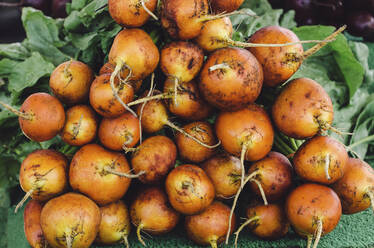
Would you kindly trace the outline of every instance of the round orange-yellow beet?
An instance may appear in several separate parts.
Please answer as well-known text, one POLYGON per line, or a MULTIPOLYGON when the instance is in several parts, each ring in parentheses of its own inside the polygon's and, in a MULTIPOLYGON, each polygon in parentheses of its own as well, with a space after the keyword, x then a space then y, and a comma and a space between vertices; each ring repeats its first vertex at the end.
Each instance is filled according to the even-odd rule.
POLYGON ((53 96, 46 93, 34 93, 27 98, 23 103, 19 111, 26 115, 26 118, 19 116, 19 121, 20 127, 23 133, 30 139, 39 142, 47 141, 55 137, 62 129, 65 123, 65 112, 63 106, 57 98, 53 96))
POLYGON ((50 77, 49 85, 54 95, 55 95, 63 102, 70 105, 82 103, 88 99, 89 92, 90 86, 94 78, 93 72, 89 66, 79 61, 71 60, 73 61, 68 61, 61 64, 55 68, 50 77))
POLYGON ((251 104, 241 110, 233 112, 221 112, 218 116, 215 125, 216 134, 218 138, 222 143, 223 148, 229 153, 235 156, 240 157, 243 146, 246 146, 245 160, 252 161, 258 160, 266 156, 272 148, 274 136, 274 131, 269 117, 263 108, 255 104, 251 104))
MULTIPOLYGON (((261 64, 263 69, 264 79, 264 83, 266 86, 273 87, 279 85, 287 80, 297 71, 301 64, 303 59, 302 56, 304 51, 301 44, 280 47, 254 47, 248 48, 261 64)), ((248 41, 249 43, 270 44, 281 44, 285 43, 298 42, 299 38, 291 30, 278 26, 269 26, 262 28, 253 34, 248 41)))

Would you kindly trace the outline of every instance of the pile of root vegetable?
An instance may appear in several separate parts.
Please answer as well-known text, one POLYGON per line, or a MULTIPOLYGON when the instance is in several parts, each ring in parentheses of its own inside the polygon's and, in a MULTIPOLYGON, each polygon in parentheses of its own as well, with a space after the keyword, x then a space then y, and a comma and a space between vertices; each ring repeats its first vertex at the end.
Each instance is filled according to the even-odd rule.
POLYGON ((123 243, 128 247, 139 244, 146 246, 153 242, 144 239, 144 235, 164 235, 174 229, 179 222, 184 222, 185 234, 197 244, 214 247, 233 239, 235 247, 239 238, 250 232, 261 239, 271 240, 282 239, 292 228, 305 242, 305 246, 316 248, 321 238, 335 229, 342 214, 355 214, 374 206, 374 171, 352 148, 371 139, 359 141, 350 147, 328 134, 335 133, 344 138, 352 134, 335 126, 333 102, 323 87, 313 78, 300 77, 289 80, 306 60, 324 47, 337 42, 346 26, 339 28, 321 39, 301 40, 289 29, 274 25, 260 28, 245 41, 236 41, 232 38, 234 31, 229 16, 240 15, 242 20, 256 18, 255 13, 247 9, 237 10, 244 0, 178 0, 149 1, 108 0, 109 15, 124 28, 116 34, 106 58, 97 76, 88 64, 71 58, 54 68, 48 81, 51 94, 42 91, 29 94, 20 107, 0 101, 3 107, 17 116, 22 133, 30 140, 44 144, 57 138, 74 149, 69 153, 60 149, 36 149, 28 153, 19 170, 19 182, 25 195, 15 208, 16 213, 24 204, 24 228, 26 237, 31 247, 89 247, 93 244, 108 245, 123 243), (163 35, 156 35, 142 26, 151 21, 161 24, 163 35), (245 203, 243 216, 237 210, 241 194, 250 194, 250 201, 245 203), (129 243, 128 238, 130 232, 135 232, 138 240, 129 243), (309 45, 309 49, 302 48, 304 43, 309 45), (162 39, 162 46, 155 45, 162 39))

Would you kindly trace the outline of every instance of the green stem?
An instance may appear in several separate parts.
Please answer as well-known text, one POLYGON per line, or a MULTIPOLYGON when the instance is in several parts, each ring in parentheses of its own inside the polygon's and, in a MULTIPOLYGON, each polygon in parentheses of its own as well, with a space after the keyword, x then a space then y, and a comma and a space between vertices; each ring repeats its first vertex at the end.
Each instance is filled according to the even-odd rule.
POLYGON ((287 155, 294 153, 294 150, 287 145, 279 136, 275 135, 275 139, 279 144, 281 146, 286 150, 288 154, 287 155))
POLYGON ((370 135, 372 136, 368 136, 348 146, 351 150, 354 146, 355 147, 364 143, 366 143, 374 140, 374 135, 370 135))
POLYGON ((294 151, 298 150, 298 147, 300 147, 296 144, 295 139, 291 138, 289 138, 291 144, 293 149, 294 149, 294 151))

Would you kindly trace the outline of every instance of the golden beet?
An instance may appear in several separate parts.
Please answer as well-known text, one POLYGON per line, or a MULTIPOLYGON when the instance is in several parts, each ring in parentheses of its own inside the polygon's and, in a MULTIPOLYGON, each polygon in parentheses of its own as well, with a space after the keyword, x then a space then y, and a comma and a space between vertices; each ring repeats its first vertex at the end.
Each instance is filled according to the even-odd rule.
POLYGON ((131 113, 127 112, 120 116, 115 118, 103 118, 100 124, 98 135, 101 143, 107 148, 112 150, 119 151, 123 150, 124 146, 129 148, 133 147, 138 143, 140 136, 140 131, 139 122, 138 118, 134 117, 131 113))
POLYGON ((332 187, 339 196, 342 204, 343 214, 353 214, 364 210, 371 206, 374 208, 374 170, 370 165, 363 161, 359 159, 349 158, 346 165, 346 170, 342 178, 337 181, 332 187))
POLYGON ((82 103, 88 99, 89 92, 90 86, 92 82, 94 77, 93 72, 89 66, 79 61, 68 61, 61 64, 55 68, 50 77, 49 85, 54 95, 55 95, 63 102, 70 105, 80 103, 82 103))
POLYGON ((188 215, 192 215, 197 214, 203 211, 211 204, 214 199, 215 193, 214 187, 211 181, 204 171, 199 166, 188 164, 180 165, 171 171, 167 177, 165 184, 166 191, 170 202, 174 209, 183 214, 188 215))
POLYGON ((35 150, 24 159, 21 165, 19 179, 21 188, 33 199, 40 201, 45 201, 62 193, 65 191, 68 185, 67 180, 67 171, 68 161, 64 155, 54 150, 35 150))
POLYGON ((131 229, 129 212, 127 206, 122 201, 118 201, 107 205, 100 208, 101 216, 101 220, 98 232, 96 239, 96 242, 107 245, 114 244, 121 242, 124 242, 128 247, 128 242, 127 238, 130 233, 130 229, 131 229))
MULTIPOLYGON (((126 110, 115 97, 113 93, 112 89, 110 85, 110 74, 102 74, 95 79, 91 86, 90 93, 90 105, 94 108, 96 112, 105 117, 111 118, 119 116, 126 112, 126 110)), ((127 84, 123 84, 121 89, 117 92, 119 96, 125 104, 132 101, 134 96, 134 92, 133 87, 127 84)), ((115 85, 119 86, 119 80, 115 79, 115 85)))
POLYGON ((317 184, 303 184, 292 191, 287 198, 285 206, 285 211, 288 219, 296 232, 301 236, 310 239, 316 235, 317 238, 330 232, 336 227, 340 219, 342 212, 341 204, 338 196, 333 190, 325 186, 317 184))
MULTIPOLYGON (((204 161, 209 158, 215 153, 216 149, 212 148, 205 147, 181 133, 176 133, 176 143, 178 147, 179 155, 183 160, 190 161, 195 163, 199 163, 204 161)), ((205 122, 193 122, 184 126, 182 129, 199 140, 204 143, 212 146, 218 142, 214 134, 214 132, 210 124, 205 122)))
POLYGON ((236 157, 229 155, 226 153, 222 153, 214 156, 203 163, 202 167, 205 172, 211 180, 215 188, 216 198, 225 199, 232 198, 236 194, 240 187, 241 167, 240 160, 236 157))
POLYGON ((146 0, 148 1, 142 0, 108 0, 108 6, 109 12, 112 18, 119 24, 128 28, 133 27, 141 27, 146 23, 150 16, 144 9, 142 5, 142 1, 144 1, 144 4, 152 13, 155 9, 157 4, 157 0, 146 0))
POLYGON ((177 150, 175 145, 173 141, 169 138, 165 136, 154 136, 150 137, 143 142, 137 149, 137 150, 133 155, 131 159, 131 164, 134 171, 137 174, 141 172, 146 172, 138 178, 144 183, 150 184, 154 184, 160 182, 174 166, 177 155, 177 150))
POLYGON ((167 106, 170 112, 184 119, 191 120, 200 120, 208 117, 212 111, 212 108, 201 96, 196 83, 194 80, 187 82, 177 83, 177 94, 175 94, 175 80, 167 79, 164 84, 164 94, 170 95, 171 97, 165 100, 167 106))
POLYGON ((23 133, 29 138, 34 141, 41 142, 49 140, 56 136, 62 129, 64 125, 65 121, 65 112, 63 106, 57 98, 46 93, 34 93, 29 96, 23 103, 19 111, 23 113, 23 115, 19 117, 19 123, 23 133))
MULTIPOLYGON (((304 52, 302 44, 297 44, 281 47, 252 47, 247 49, 257 58, 263 69, 264 83, 267 86, 274 87, 288 80, 299 68, 303 60, 302 56, 304 52)), ((288 29, 278 26, 268 26, 260 29, 251 36, 248 42, 252 43, 271 44, 278 44, 294 42, 299 42, 299 40, 295 33, 288 29)))
POLYGON ((334 115, 332 101, 323 87, 313 80, 306 78, 299 78, 289 82, 283 89, 279 96, 276 99, 272 108, 272 116, 275 123, 279 130, 288 136, 298 139, 302 139, 309 138, 315 135, 319 132, 330 128, 333 121, 334 115))
POLYGON ((69 178, 70 184, 73 190, 81 192, 88 196, 98 204, 103 205, 116 201, 123 197, 130 185, 131 179, 125 176, 116 175, 116 173, 130 173, 130 168, 125 156, 120 153, 112 152, 109 151, 96 144, 88 144, 79 149, 75 154, 70 165, 69 178))
POLYGON ((94 202, 85 196, 75 193, 68 193, 51 200, 43 207, 41 214, 41 226, 46 239, 51 246, 57 248, 87 248, 91 246, 98 232, 101 218, 100 209, 94 202))
POLYGON ((261 65, 253 55, 245 49, 239 48, 222 48, 211 54, 206 61, 200 74, 199 89, 205 100, 214 106, 224 110, 233 111, 243 108, 257 99, 261 91, 263 82, 263 73, 261 65))
POLYGON ((342 178, 345 172, 348 159, 348 154, 343 144, 333 138, 326 136, 316 136, 308 140, 298 149, 293 158, 293 162, 296 173, 303 179, 309 181, 324 184, 331 184, 342 178))
POLYGON ((146 246, 144 242, 141 237, 141 229, 149 233, 154 235, 158 235, 170 232, 176 225, 179 220, 179 215, 174 209, 169 206, 167 197, 164 191, 157 187, 152 187, 150 188, 144 189, 138 193, 135 199, 132 203, 130 207, 130 214, 132 223, 137 227, 137 235, 140 242, 145 246, 146 246))
MULTIPOLYGON (((185 226, 187 233, 188 237, 198 244, 201 245, 211 245, 212 247, 216 247, 225 240, 225 236, 227 231, 229 227, 228 223, 229 221, 230 208, 221 202, 215 201, 209 206, 201 213, 196 215, 187 216, 185 220, 185 226)), ((236 222, 235 217, 231 221, 231 225, 230 234, 234 231, 236 222)))
POLYGON ((96 115, 92 108, 86 105, 77 105, 72 107, 66 111, 66 121, 63 129, 60 134, 62 140, 70 145, 77 146, 81 146, 91 142, 95 139, 98 124, 96 115))
POLYGON ((31 247, 36 248, 44 248, 46 245, 46 241, 44 237, 40 222, 40 218, 42 209, 42 207, 41 203, 35 200, 30 200, 27 204, 24 211, 24 230, 26 238, 31 247))

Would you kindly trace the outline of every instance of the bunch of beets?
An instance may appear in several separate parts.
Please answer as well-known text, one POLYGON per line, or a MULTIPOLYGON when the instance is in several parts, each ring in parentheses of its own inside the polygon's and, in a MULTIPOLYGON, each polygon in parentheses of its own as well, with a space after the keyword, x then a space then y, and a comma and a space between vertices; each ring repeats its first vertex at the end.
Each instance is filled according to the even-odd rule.
POLYGON ((296 14, 295 18, 299 25, 312 25, 321 24, 339 26, 343 25, 345 23, 347 24, 349 33, 356 36, 360 36, 369 41, 374 41, 374 0, 268 0, 275 8, 284 8, 288 10, 292 9, 295 10, 296 14))
POLYGON ((237 11, 243 0, 163 0, 158 17, 154 14, 158 1, 108 0, 109 11, 114 20, 125 28, 115 37, 106 63, 96 77, 86 64, 73 60, 62 63, 54 70, 50 78, 50 88, 53 94, 35 92, 26 99, 19 110, 3 103, 1 104, 18 115, 21 129, 28 138, 38 142, 47 141, 59 134, 64 143, 81 147, 69 161, 64 154, 51 149, 34 151, 27 156, 20 168, 20 184, 26 195, 16 207, 16 211, 30 197, 24 212, 25 233, 31 247, 40 247, 89 247, 94 242, 102 244, 128 243, 131 224, 135 227, 139 241, 145 245, 141 232, 158 235, 170 232, 184 215, 187 236, 197 243, 214 247, 223 242, 235 231, 236 243, 240 231, 247 226, 252 233, 263 239, 279 239, 286 235, 291 224, 296 233, 308 240, 308 246, 316 247, 321 236, 331 232, 339 222, 342 213, 350 214, 365 210, 373 204, 374 172, 368 164, 358 159, 349 158, 345 146, 324 133, 335 129, 332 125, 334 114, 331 98, 318 83, 309 78, 298 78, 283 85, 298 69, 305 59, 333 40, 345 27, 339 29, 322 41, 300 41, 292 31, 278 26, 269 26, 260 29, 249 38, 248 43, 232 41, 232 26, 228 15, 244 13, 237 11), (151 16, 159 21, 173 41, 158 49, 148 34, 140 28, 151 16), (275 130, 295 139, 306 140, 290 158, 272 150, 275 130), (234 211, 240 194, 246 184, 251 189, 253 202, 247 206, 246 221, 239 227, 234 211), (269 112, 255 102, 264 86, 282 88, 269 112), (157 91, 154 70, 159 67, 166 79, 157 91), (159 134, 166 125, 177 131, 173 139, 159 134), (150 78, 150 90, 138 92, 145 77, 150 78), (301 43, 316 42, 315 46, 304 52, 301 43), (180 127, 172 122, 173 116, 185 121, 186 125, 180 127), (217 114, 213 125, 206 121, 217 114), (176 165, 176 159, 189 163, 176 165), (245 160, 251 165, 246 170, 245 160))

